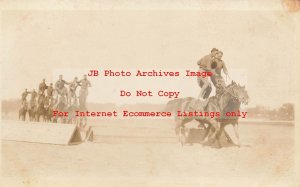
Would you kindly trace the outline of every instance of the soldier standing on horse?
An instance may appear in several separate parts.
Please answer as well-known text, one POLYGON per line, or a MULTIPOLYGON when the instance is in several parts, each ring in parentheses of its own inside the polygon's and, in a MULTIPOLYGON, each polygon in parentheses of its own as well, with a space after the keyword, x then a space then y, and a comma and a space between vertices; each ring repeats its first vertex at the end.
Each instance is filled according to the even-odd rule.
POLYGON ((69 85, 71 83, 66 82, 68 81, 63 80, 63 76, 61 75, 59 75, 59 79, 55 84, 55 89, 59 95, 64 96, 62 95, 67 95, 68 91, 66 87, 65 88, 65 84, 69 85))
MULTIPOLYGON (((211 68, 211 64, 215 58, 216 53, 217 55, 218 49, 214 48, 213 47, 210 54, 205 56, 198 61, 197 64, 199 66, 199 70, 200 72, 204 72, 211 71, 212 67, 211 68)), ((209 81, 208 77, 197 76, 198 85, 200 86, 201 90, 199 95, 198 98, 203 99, 201 100, 208 98, 209 95, 211 91, 211 85, 209 81)))
POLYGON ((79 81, 79 85, 81 86, 80 93, 80 103, 81 107, 85 107, 86 105, 86 98, 88 94, 88 87, 91 87, 91 83, 90 82, 87 78, 87 75, 84 75, 82 80, 79 81))
POLYGON ((77 101, 76 90, 79 85, 79 82, 77 77, 75 77, 73 81, 70 83, 69 88, 69 94, 68 98, 69 100, 69 104, 71 104, 72 103, 72 99, 73 99, 73 103, 75 104, 77 104, 77 101))
POLYGON ((229 78, 228 71, 224 62, 222 59, 223 53, 222 51, 218 51, 215 56, 215 58, 213 62, 212 61, 212 66, 216 68, 213 69, 213 76, 211 76, 211 80, 216 88, 216 95, 220 95, 218 94, 223 93, 223 90, 226 86, 224 79, 221 74, 222 70, 226 76, 226 80, 228 76, 229 78))
POLYGON ((45 79, 43 79, 41 83, 39 85, 38 91, 40 95, 40 93, 44 94, 44 92, 48 87, 45 82, 45 79))

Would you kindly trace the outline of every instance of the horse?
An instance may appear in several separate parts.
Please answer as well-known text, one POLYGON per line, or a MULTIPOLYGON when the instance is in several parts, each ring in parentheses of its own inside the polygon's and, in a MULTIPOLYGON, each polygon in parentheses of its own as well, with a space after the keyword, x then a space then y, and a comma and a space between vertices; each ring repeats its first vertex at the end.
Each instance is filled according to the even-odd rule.
POLYGON ((54 99, 52 97, 48 96, 45 98, 44 109, 45 107, 44 118, 46 122, 52 122, 53 112, 54 99))
POLYGON ((225 95, 222 97, 230 97, 229 102, 225 101, 229 99, 223 99, 221 104, 225 106, 224 107, 222 114, 220 118, 221 125, 221 129, 220 133, 225 132, 224 130, 225 126, 229 125, 230 124, 233 126, 235 135, 237 140, 237 146, 240 147, 240 142, 238 128, 238 122, 239 116, 226 116, 226 112, 238 111, 239 110, 242 103, 246 105, 248 104, 250 98, 249 97, 247 92, 245 88, 245 86, 240 86, 240 85, 233 82, 231 83, 236 87, 230 87, 225 90, 226 93, 222 94, 225 95), (232 96, 228 95, 232 94, 232 96))
POLYGON ((43 119, 44 122, 45 120, 45 115, 46 109, 45 111, 44 103, 40 103, 39 105, 38 103, 38 106, 36 110, 36 119, 39 123, 40 119, 41 115, 43 119))
POLYGON ((29 117, 30 121, 36 121, 36 114, 37 106, 36 101, 31 101, 30 104, 30 106, 28 110, 29 117))
MULTIPOLYGON (((247 103, 249 98, 244 88, 238 85, 232 81, 232 83, 225 88, 223 94, 215 96, 210 97, 207 103, 191 97, 184 98, 180 99, 172 100, 167 103, 166 109, 173 109, 174 112, 179 110, 189 112, 199 111, 208 112, 208 113, 213 112, 222 114, 225 110, 229 110, 228 109, 229 104, 233 101, 238 101, 239 105, 238 106, 234 105, 234 106, 240 108, 240 102, 247 103)), ((229 119, 223 119, 222 116, 215 118, 207 117, 183 116, 179 116, 175 115, 175 123, 176 121, 175 131, 176 135, 180 137, 179 138, 182 144, 185 140, 185 136, 186 132, 184 125, 189 122, 193 120, 199 121, 205 129, 205 133, 202 142, 204 145, 208 140, 208 134, 213 126, 214 133, 212 137, 214 137, 214 141, 217 140, 218 142, 218 146, 222 148, 219 138, 224 129, 225 125, 230 124, 237 124, 235 119, 227 120, 229 119), (209 125, 206 127, 203 125, 205 124, 209 125)), ((228 137, 226 133, 224 134, 228 137)))
MULTIPOLYGON (((61 112, 65 111, 66 112, 68 107, 67 102, 67 97, 66 99, 65 95, 63 95, 59 97, 58 100, 56 100, 54 104, 55 106, 54 105, 53 110, 61 111, 61 112)), ((66 119, 67 120, 65 116, 53 116, 53 122, 57 123, 58 121, 58 117, 62 118, 61 119, 61 123, 66 123, 66 119)))
POLYGON ((77 124, 78 122, 78 118, 76 116, 76 111, 79 110, 79 106, 74 103, 72 104, 66 108, 66 112, 68 112, 67 121, 67 123, 73 124, 77 124))
MULTIPOLYGON (((182 98, 174 99, 169 101, 164 109, 164 111, 169 111, 174 112, 181 111, 188 112, 201 111, 205 111, 205 109, 208 111, 221 111, 219 110, 217 100, 213 98, 210 98, 208 102, 205 102, 198 99, 196 99, 192 97, 185 97, 187 98, 182 98)), ((216 119, 208 117, 202 117, 202 118, 191 116, 181 116, 175 115, 175 134, 178 136, 181 143, 183 145, 185 141, 185 136, 186 132, 185 127, 184 125, 189 122, 195 119, 197 121, 206 129, 204 125, 205 123, 208 124, 218 127, 218 122, 216 119)))
POLYGON ((28 106, 27 102, 24 102, 24 103, 20 109, 19 110, 19 121, 21 117, 24 122, 26 119, 26 114, 28 110, 28 106))

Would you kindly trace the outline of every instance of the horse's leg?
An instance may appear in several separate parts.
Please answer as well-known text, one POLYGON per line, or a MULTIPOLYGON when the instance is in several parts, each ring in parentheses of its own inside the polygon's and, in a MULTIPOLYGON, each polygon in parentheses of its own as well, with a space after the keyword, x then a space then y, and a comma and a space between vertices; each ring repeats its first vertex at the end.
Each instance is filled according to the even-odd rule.
MULTIPOLYGON (((210 137, 211 137, 215 140, 212 141, 214 142, 217 137, 218 134, 220 130, 220 122, 216 121, 218 120, 212 119, 210 121, 211 126, 214 127, 215 131, 213 133, 210 137)), ((203 143, 207 143, 210 138, 207 137, 206 140, 203 141, 203 143)))
MULTIPOLYGON (((225 136, 228 143, 233 143, 232 139, 231 138, 225 130, 225 128, 223 131, 225 136)), ((221 123, 221 125, 222 125, 222 124, 221 123)), ((233 125, 234 127, 234 124, 233 125)))
POLYGON ((212 126, 209 124, 207 128, 206 127, 205 132, 201 142, 201 144, 206 143, 208 140, 208 135, 212 126))
POLYGON ((87 124, 87 117, 83 117, 84 122, 83 123, 83 128, 85 128, 87 124))
POLYGON ((179 134, 180 127, 181 121, 181 120, 177 118, 176 120, 175 118, 175 133, 177 137, 179 134))
POLYGON ((185 132, 185 128, 184 123, 185 125, 185 119, 184 121, 183 119, 179 125, 179 139, 182 146, 185 144, 186 139, 185 132))
POLYGON ((239 136, 238 123, 237 123, 233 125, 236 138, 237 138, 237 146, 240 147, 240 141, 239 136))
POLYGON ((179 124, 180 131, 179 129, 179 137, 182 147, 186 142, 186 137, 187 139, 186 132, 187 132, 185 126, 185 124, 193 120, 193 118, 186 118, 180 121, 182 122, 179 124))
POLYGON ((218 148, 219 147, 220 149, 222 146, 220 140, 220 135, 221 137, 223 130, 224 132, 224 125, 223 125, 219 128, 218 132, 217 132, 215 137, 212 143, 213 145, 217 139, 218 148))

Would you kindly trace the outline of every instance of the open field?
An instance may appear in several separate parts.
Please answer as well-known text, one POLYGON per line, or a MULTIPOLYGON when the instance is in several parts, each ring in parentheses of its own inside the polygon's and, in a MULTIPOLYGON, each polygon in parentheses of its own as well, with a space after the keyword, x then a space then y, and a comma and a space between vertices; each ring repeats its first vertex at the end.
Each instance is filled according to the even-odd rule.
MULTIPOLYGON (((95 141, 71 146, 66 146, 8 141, 2 141, 2 174, 5 178, 4 182, 12 182, 30 186, 43 186, 47 184, 51 184, 62 185, 65 181, 69 185, 92 184, 97 186, 187 186, 197 184, 216 186, 231 186, 235 184, 239 186, 293 186, 294 126, 290 125, 269 125, 249 123, 240 125, 240 135, 242 147, 229 147, 218 149, 207 147, 203 147, 199 144, 188 145, 181 147, 174 134, 173 121, 169 120, 136 119, 134 120, 90 120, 95 134, 95 141)), ((227 130, 232 135, 230 126, 227 130)), ((188 125, 195 126, 195 122, 188 125)))

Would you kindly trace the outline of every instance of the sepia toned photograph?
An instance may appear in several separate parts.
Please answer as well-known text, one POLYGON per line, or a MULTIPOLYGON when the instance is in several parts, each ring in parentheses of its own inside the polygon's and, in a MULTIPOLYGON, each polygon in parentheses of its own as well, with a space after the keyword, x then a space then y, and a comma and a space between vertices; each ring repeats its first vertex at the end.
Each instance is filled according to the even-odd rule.
POLYGON ((119 187, 198 186, 296 187, 300 186, 299 148, 300 56, 300 0, 248 1, 146 1, 26 1, 12 1, 0 1, 0 39, 1 53, 0 57, 1 85, 1 168, 1 186, 106 186, 119 187))

